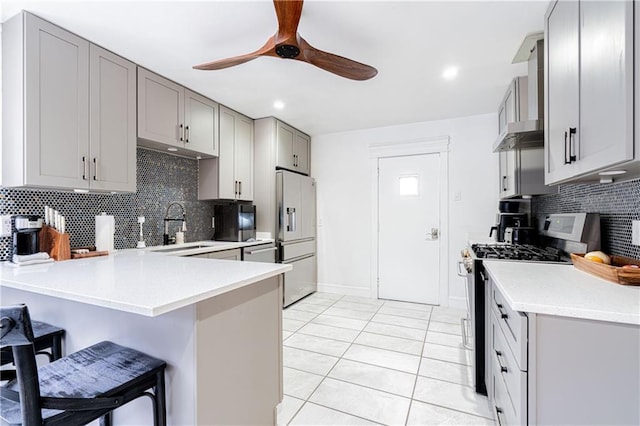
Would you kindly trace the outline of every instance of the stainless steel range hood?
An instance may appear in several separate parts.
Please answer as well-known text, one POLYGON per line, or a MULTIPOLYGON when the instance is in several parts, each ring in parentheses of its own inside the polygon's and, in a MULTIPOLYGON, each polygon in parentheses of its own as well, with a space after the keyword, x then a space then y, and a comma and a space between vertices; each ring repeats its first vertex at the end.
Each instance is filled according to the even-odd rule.
POLYGON ((505 118, 504 125, 500 125, 500 133, 493 146, 493 152, 522 148, 543 147, 544 138, 544 40, 537 40, 531 49, 528 61, 528 78, 519 77, 514 80, 501 105, 500 113, 513 119, 505 118), (512 108, 514 111, 502 111, 506 108, 512 108))

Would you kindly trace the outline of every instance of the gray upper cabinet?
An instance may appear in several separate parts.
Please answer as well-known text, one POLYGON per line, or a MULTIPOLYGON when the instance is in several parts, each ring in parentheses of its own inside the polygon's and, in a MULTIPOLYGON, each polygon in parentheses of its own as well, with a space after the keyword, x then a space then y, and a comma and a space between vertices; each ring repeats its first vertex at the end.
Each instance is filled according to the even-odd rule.
POLYGON ((218 155, 218 104, 211 100, 189 90, 180 85, 138 66, 138 136, 140 145, 159 150, 175 152, 182 155, 194 157, 213 157, 218 155))
POLYGON ((254 123, 252 119, 223 106, 219 106, 219 137, 220 145, 218 158, 199 160, 198 198, 202 200, 211 199, 218 199, 252 201, 254 197, 254 123))
POLYGON ((527 147, 504 151, 499 151, 499 195, 501 199, 509 198, 526 195, 539 195, 557 192, 557 188, 553 186, 546 186, 544 183, 544 151, 543 147, 527 147))
POLYGON ((90 54, 90 188, 99 190, 136 192, 136 65, 95 45, 90 45, 90 54))
POLYGON ((610 2, 600 1, 558 1, 550 6, 545 19, 546 66, 545 151, 545 183, 550 184, 573 180, 595 178, 600 171, 634 160, 633 113, 633 1, 610 2))
POLYGON ((87 41, 31 14, 24 12, 3 24, 3 121, 3 185, 68 189, 118 191, 135 191, 135 127, 131 127, 135 121, 135 73, 132 64, 91 44, 87 41))
POLYGON ((310 141, 310 137, 294 128, 280 121, 276 121, 276 158, 277 160, 276 167, 298 172, 304 174, 308 175, 310 171, 309 159, 310 141))

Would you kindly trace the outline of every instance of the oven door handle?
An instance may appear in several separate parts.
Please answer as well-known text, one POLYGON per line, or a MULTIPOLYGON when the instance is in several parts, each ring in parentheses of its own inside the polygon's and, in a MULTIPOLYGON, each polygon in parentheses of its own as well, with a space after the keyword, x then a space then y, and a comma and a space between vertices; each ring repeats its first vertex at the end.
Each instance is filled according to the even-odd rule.
POLYGON ((462 260, 457 262, 457 274, 459 277, 466 278, 468 273, 464 265, 464 260, 463 262, 462 260))

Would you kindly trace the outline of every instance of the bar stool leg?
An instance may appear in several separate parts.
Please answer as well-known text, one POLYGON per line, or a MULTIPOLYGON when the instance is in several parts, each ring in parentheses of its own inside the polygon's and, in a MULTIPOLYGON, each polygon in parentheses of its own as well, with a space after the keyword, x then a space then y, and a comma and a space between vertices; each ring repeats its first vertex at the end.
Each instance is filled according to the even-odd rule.
POLYGON ((62 358, 62 337, 61 335, 57 335, 53 337, 52 342, 51 353, 54 361, 59 359, 62 358))
POLYGON ((100 418, 99 423, 100 426, 112 426, 112 412, 109 412, 100 418))
POLYGON ((165 384, 164 369, 157 373, 156 381, 156 385, 154 390, 155 400, 154 409, 155 407, 154 426, 166 426, 166 407, 165 384))

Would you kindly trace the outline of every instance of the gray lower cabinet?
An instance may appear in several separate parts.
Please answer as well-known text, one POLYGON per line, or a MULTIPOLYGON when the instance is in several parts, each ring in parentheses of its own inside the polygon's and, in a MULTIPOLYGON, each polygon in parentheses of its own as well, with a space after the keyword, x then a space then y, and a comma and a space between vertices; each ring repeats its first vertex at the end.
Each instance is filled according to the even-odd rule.
POLYGON ((220 105, 219 114, 219 138, 220 142, 219 157, 212 159, 204 159, 199 161, 198 198, 202 200, 213 199, 220 199, 252 201, 254 197, 254 121, 250 118, 220 105))
POLYGON ((551 4, 545 18, 546 90, 545 103, 545 182, 549 184, 577 180, 598 178, 598 173, 620 167, 629 176, 640 171, 638 147, 640 143, 634 140, 634 74, 634 1, 558 1, 551 4))
POLYGON ((3 96, 2 185, 15 186, 107 191, 136 191, 135 157, 135 65, 65 30, 26 12, 23 12, 3 24, 3 96))
POLYGON ((241 249, 237 249, 225 250, 212 252, 189 256, 189 257, 200 258, 214 259, 233 260, 239 261, 242 260, 241 249))
POLYGON ((486 354, 490 367, 487 373, 488 393, 496 419, 500 425, 525 424, 535 425, 584 424, 640 424, 640 411, 637 406, 640 399, 640 361, 640 326, 543 314, 517 312, 512 309, 490 276, 490 308, 486 313, 490 328, 486 354))
POLYGON ((174 82, 138 66, 138 120, 137 135, 141 146, 172 152, 186 156, 208 158, 218 156, 218 104, 207 98, 189 90, 174 82))

